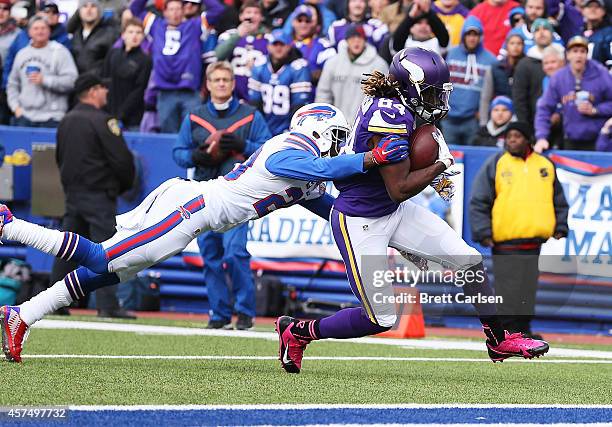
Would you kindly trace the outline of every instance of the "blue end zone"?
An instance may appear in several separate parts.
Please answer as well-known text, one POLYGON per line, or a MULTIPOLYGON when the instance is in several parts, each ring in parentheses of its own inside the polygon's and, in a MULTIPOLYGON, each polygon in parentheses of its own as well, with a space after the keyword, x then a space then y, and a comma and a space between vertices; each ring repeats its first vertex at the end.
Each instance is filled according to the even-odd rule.
MULTIPOLYGON (((147 425, 197 425, 201 426, 228 425, 272 425, 345 424, 470 424, 537 424, 548 425, 558 423, 608 423, 612 421, 612 407, 598 408, 563 407, 549 408, 519 407, 457 408, 441 407, 439 408, 337 408, 315 409, 205 409, 183 410, 109 410, 93 411, 71 410, 67 420, 55 423, 51 421, 44 424, 65 426, 102 425, 142 426, 147 425)), ((18 425, 42 425, 38 423, 18 423, 18 425)))

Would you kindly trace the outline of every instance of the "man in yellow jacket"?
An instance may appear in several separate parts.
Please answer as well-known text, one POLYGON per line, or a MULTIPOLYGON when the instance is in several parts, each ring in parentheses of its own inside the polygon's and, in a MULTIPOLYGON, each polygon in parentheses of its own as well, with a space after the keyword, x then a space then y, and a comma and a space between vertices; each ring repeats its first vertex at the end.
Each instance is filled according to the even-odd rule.
POLYGON ((567 222, 568 206, 553 164, 549 159, 533 151, 533 136, 530 125, 524 122, 513 122, 507 128, 505 134, 505 149, 488 160, 479 172, 473 184, 469 213, 473 240, 492 248, 496 295, 503 297, 503 303, 498 306, 498 313, 504 321, 505 328, 511 332, 520 332, 532 338, 538 338, 531 331, 530 324, 534 314, 536 292, 539 274, 538 261, 541 245, 551 237, 557 239, 567 236, 568 228, 567 222))

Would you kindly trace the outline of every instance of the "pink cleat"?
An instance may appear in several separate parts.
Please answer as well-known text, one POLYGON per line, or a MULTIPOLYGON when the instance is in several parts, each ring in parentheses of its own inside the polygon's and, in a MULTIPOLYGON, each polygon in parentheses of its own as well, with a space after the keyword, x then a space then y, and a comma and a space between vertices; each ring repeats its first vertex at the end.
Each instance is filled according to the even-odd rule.
POLYGON ((9 208, 5 205, 4 204, 0 204, 0 238, 2 235, 2 230, 5 224, 7 224, 13 221, 13 215, 9 208))
POLYGON ((515 333, 511 334, 507 331, 505 331, 505 340, 494 346, 491 340, 487 340, 488 355, 494 363, 498 361, 502 362, 506 359, 512 357, 522 357, 528 359, 541 356, 548 352, 549 346, 547 342, 524 337, 523 333, 515 333))
POLYGON ((0 324, 2 331, 2 349, 8 362, 21 362, 21 352, 23 347, 23 343, 26 339, 29 333, 29 328, 20 316, 20 308, 15 306, 2 306, 0 309, 0 324))
POLYGON ((279 359, 284 370, 289 373, 299 373, 301 368, 301 364, 304 352, 306 347, 310 341, 308 340, 298 339, 291 331, 292 326, 298 322, 297 319, 287 316, 280 316, 275 323, 275 329, 279 336, 279 359))

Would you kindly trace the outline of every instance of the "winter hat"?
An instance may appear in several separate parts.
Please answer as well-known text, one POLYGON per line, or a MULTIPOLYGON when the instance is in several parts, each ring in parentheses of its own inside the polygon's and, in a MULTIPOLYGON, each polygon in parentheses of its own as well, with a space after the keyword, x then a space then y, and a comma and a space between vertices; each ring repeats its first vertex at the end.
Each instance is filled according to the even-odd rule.
POLYGON ((347 40, 352 37, 356 36, 360 37, 364 39, 367 39, 365 32, 365 31, 362 25, 355 24, 351 24, 347 30, 345 36, 345 40, 347 40))
POLYGON ((504 136, 511 130, 516 130, 520 132, 528 141, 532 141, 533 132, 531 127, 529 123, 520 121, 518 121, 509 123, 505 130, 504 136))
POLYGON ((491 111, 495 106, 502 105, 506 107, 510 112, 514 113, 513 104, 512 100, 509 97, 505 96, 496 96, 491 102, 490 107, 491 111))
POLYGON ((535 33, 536 30, 542 27, 546 28, 547 29, 552 32, 554 32, 554 29, 551 23, 548 19, 542 18, 537 18, 532 24, 530 29, 531 33, 535 33))

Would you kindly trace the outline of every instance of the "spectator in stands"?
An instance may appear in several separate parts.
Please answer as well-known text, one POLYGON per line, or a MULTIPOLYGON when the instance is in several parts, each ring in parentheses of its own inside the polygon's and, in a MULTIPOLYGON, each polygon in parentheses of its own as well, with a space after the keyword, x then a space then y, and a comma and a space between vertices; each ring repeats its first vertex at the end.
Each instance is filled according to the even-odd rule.
POLYGON ((416 46, 435 51, 440 54, 448 46, 449 40, 449 34, 443 22, 431 7, 431 2, 420 0, 413 3, 408 14, 402 23, 398 27, 392 37, 393 49, 392 54, 406 47, 416 46))
POLYGON ((399 0, 399 1, 392 3, 384 8, 379 19, 387 26, 390 33, 394 33, 399 25, 400 25, 407 15, 413 3, 412 0, 399 0))
MULTIPOLYGON (((519 28, 523 26, 526 22, 526 14, 525 10, 521 5, 510 10, 508 18, 509 18, 511 30, 519 28)), ((500 52, 501 55, 501 49, 500 52)))
POLYGON ((200 16, 202 12, 201 7, 201 0, 183 0, 183 11, 184 19, 188 19, 195 18, 200 16))
MULTIPOLYGON (((65 195, 65 212, 62 222, 62 230, 77 233, 94 242, 102 242, 113 236, 115 232, 118 195, 132 188, 135 178, 134 159, 126 144, 117 120, 103 110, 106 103, 107 90, 101 79, 93 73, 86 73, 79 76, 73 87, 78 103, 60 122, 56 137, 57 145, 56 158, 65 195)), ((117 285, 102 288, 96 291, 96 305, 99 317, 134 318, 119 306, 116 294, 117 285)), ((51 272, 50 283, 56 283, 77 267, 77 263, 56 258, 51 272)))
POLYGON ((304 4, 299 6, 291 16, 293 17, 292 24, 293 43, 300 51, 303 58, 307 61, 314 89, 320 77, 325 62, 336 54, 336 50, 326 38, 319 37, 321 28, 320 21, 321 16, 319 12, 318 6, 308 5, 304 4))
POLYGON ((181 122, 190 110, 198 106, 201 102, 199 94, 202 73, 201 40, 203 33, 208 33, 211 25, 215 25, 225 8, 216 0, 203 0, 207 10, 199 16, 184 21, 183 2, 179 0, 167 0, 164 6, 163 18, 145 10, 146 0, 133 0, 129 8, 133 15, 142 19, 145 24, 145 33, 153 39, 152 55, 153 64, 151 90, 157 93, 157 111, 161 133, 176 133, 180 127, 181 122))
POLYGON ((293 47, 291 38, 284 33, 282 29, 277 29, 272 32, 268 46, 268 56, 263 58, 254 66, 249 82, 249 102, 262 112, 273 136, 287 131, 294 112, 302 106, 311 101, 312 87, 307 62, 301 57, 301 53, 293 47))
POLYGON ((587 38, 592 45, 592 49, 590 49, 591 59, 599 61, 609 69, 612 69, 612 23, 607 15, 603 0, 587 0, 583 2, 582 14, 584 18, 584 26, 582 34, 587 38))
MULTIPOLYGON (((366 0, 348 0, 347 7, 347 12, 344 18, 338 20, 332 23, 328 30, 328 37, 332 45, 337 46, 339 42, 345 40, 346 32, 351 24, 361 24, 363 27, 369 42, 377 48, 381 46, 383 39, 388 32, 387 26, 380 21, 376 19, 369 18, 367 14, 367 5, 366 0)), ((415 0, 421 2, 428 2, 431 0, 415 0)))
MULTIPOLYGON (((543 51, 542 68, 544 75, 542 82, 542 94, 546 91, 552 76, 565 65, 565 53, 559 50, 557 45, 553 44, 543 51)), ((562 148, 564 139, 562 117, 562 104, 558 103, 554 112, 550 118, 550 132, 548 140, 553 148, 562 148)))
MULTIPOLYGON (((6 66, 6 58, 8 54, 9 48, 19 33, 20 31, 16 24, 15 20, 10 17, 11 4, 10 0, 0 0, 0 72, 4 73, 2 68, 6 66)), ((0 90, 0 123, 5 125, 9 123, 10 115, 10 110, 7 103, 5 86, 3 84, 0 90)), ((10 73, 10 68, 8 70, 10 73)))
POLYGON ((110 113, 121 121, 124 129, 137 132, 144 112, 144 93, 148 83, 152 67, 152 59, 141 50, 140 46, 144 38, 144 31, 142 23, 138 18, 133 18, 125 22, 122 33, 123 47, 115 48, 110 50, 105 60, 102 72, 102 76, 110 79, 107 108, 110 113))
POLYGON ((473 183, 469 212, 473 239, 486 247, 492 248, 496 295, 501 296, 504 302, 497 304, 497 312, 509 332, 521 332, 531 337, 540 338, 532 333, 530 324, 534 314, 535 300, 539 273, 538 262, 541 245, 551 237, 558 239, 568 235, 567 215, 569 208, 552 162, 545 157, 533 152, 531 126, 523 121, 508 124, 505 135, 505 150, 491 157, 482 167, 473 183))
MULTIPOLYGON (((240 102, 233 94, 236 83, 231 65, 225 61, 210 64, 206 71, 206 82, 210 97, 206 103, 193 110, 183 122, 176 142, 173 149, 173 157, 178 165, 185 168, 196 167, 194 179, 201 181, 215 178, 226 174, 232 170, 238 158, 242 160, 255 152, 266 141, 272 136, 263 117, 254 107, 240 102), (224 130, 220 137, 217 130, 224 130)), ((204 262, 204 282, 207 287, 210 306, 210 320, 207 328, 220 329, 231 328, 231 318, 234 310, 238 315, 236 329, 251 329, 255 313, 255 291, 250 266, 250 255, 246 248, 248 224, 245 223, 224 233, 206 232, 198 236, 198 243, 204 262), (225 269, 231 278, 234 305, 225 278, 225 269)))
POLYGON ((119 35, 117 29, 110 23, 102 19, 102 10, 98 0, 80 0, 78 12, 79 21, 73 36, 71 50, 76 62, 79 73, 92 72, 100 73, 104 62, 104 58, 119 35))
POLYGON ((612 118, 608 119, 602 128, 599 136, 596 142, 596 151, 612 152, 612 118))
MULTIPOLYGON (((316 7, 319 15, 319 23, 321 26, 320 34, 324 35, 328 34, 328 30, 332 23, 336 21, 338 17, 343 16, 344 12, 346 9, 346 1, 337 1, 315 0, 304 0, 303 3, 307 5, 316 7), (338 12, 334 8, 332 11, 332 6, 339 7, 341 3, 345 3, 341 6, 342 13, 338 12)), ((284 30, 287 30, 289 23, 286 21, 284 30)))
POLYGON ((461 41, 461 31, 465 19, 469 13, 469 10, 457 0, 438 0, 432 5, 432 9, 437 15, 446 27, 450 38, 448 47, 454 47, 459 45, 461 41))
POLYGON ((579 33, 583 23, 583 19, 581 13, 573 4, 578 4, 579 0, 573 1, 563 0, 546 0, 546 12, 548 19, 553 25, 556 31, 561 37, 564 44, 573 36, 579 33))
POLYGON ((487 123, 479 129, 478 133, 474 141, 474 145, 479 146, 491 146, 500 148, 504 148, 504 137, 506 129, 511 122, 516 121, 513 109, 512 100, 506 96, 497 96, 492 100, 490 107, 490 117, 487 123))
POLYGON ((553 45, 562 53, 563 49, 562 45, 552 43, 553 38, 550 23, 543 19, 540 21, 536 20, 532 27, 534 35, 535 45, 531 48, 526 56, 518 62, 514 76, 512 90, 512 97, 516 114, 519 121, 524 121, 528 123, 533 123, 535 115, 536 102, 542 94, 542 84, 545 74, 542 68, 542 54, 547 47, 553 45))
POLYGON ((514 80, 514 74, 518 63, 524 56, 523 50, 524 42, 521 36, 511 31, 508 35, 505 43, 506 47, 506 55, 491 67, 485 74, 483 86, 481 93, 479 118, 482 127, 486 124, 489 113, 489 106, 492 99, 497 96, 504 96, 511 97, 514 80))
POLYGON ((447 60, 449 67, 452 71, 450 79, 455 89, 450 94, 450 110, 447 117, 442 124, 445 137, 450 144, 470 145, 478 130, 479 126, 478 119, 480 96, 486 73, 496 61, 495 57, 483 47, 482 40, 483 29, 479 19, 471 15, 466 18, 463 28, 461 45, 449 50, 447 60))
POLYGON ((228 30, 219 36, 218 44, 215 50, 216 56, 221 61, 226 60, 230 62, 233 68, 236 82, 236 90, 235 92, 239 99, 248 101, 248 80, 251 75, 251 69, 256 61, 267 54, 267 47, 268 41, 265 37, 266 30, 262 23, 263 19, 262 8, 256 0, 247 0, 242 3, 239 16, 240 24, 237 28, 228 30))
POLYGON ((366 41, 365 31, 361 25, 352 25, 346 33, 346 46, 344 42, 339 48, 338 54, 326 62, 320 80, 316 89, 316 102, 325 102, 335 105, 344 113, 345 117, 353 117, 362 101, 361 88, 361 82, 363 75, 377 70, 383 73, 388 72, 388 64, 376 53, 376 49, 366 41))
POLYGON ((571 150, 594 150, 596 140, 606 120, 612 116, 612 78, 607 69, 598 62, 588 59, 588 40, 581 36, 576 36, 568 41, 567 56, 568 65, 559 70, 550 80, 547 90, 538 102, 535 122, 537 142, 535 148, 538 153, 549 148, 550 120, 557 107, 561 102, 565 139, 563 148, 571 150))
POLYGON ((526 46, 525 55, 542 60, 542 54, 545 48, 553 43, 557 44, 562 51, 563 49, 562 41, 559 36, 554 31, 552 24, 547 19, 541 18, 537 18, 531 26, 531 31, 533 35, 533 43, 531 47, 526 46))
POLYGON ((266 27, 267 31, 283 27, 283 26, 297 6, 297 0, 262 0, 261 3, 263 11, 263 25, 266 27))
POLYGON ((509 11, 520 5, 512 0, 485 0, 472 9, 470 15, 477 17, 484 24, 483 33, 483 38, 484 48, 494 55, 498 54, 510 28, 508 17, 509 11))
POLYGON ((74 61, 67 48, 56 42, 50 40, 50 27, 46 19, 40 16, 34 16, 30 21, 28 28, 29 35, 31 39, 30 45, 20 50, 15 58, 9 77, 7 89, 8 104, 14 115, 13 124, 19 126, 42 127, 56 127, 68 109, 68 94, 72 89, 77 76, 77 72, 74 61))

